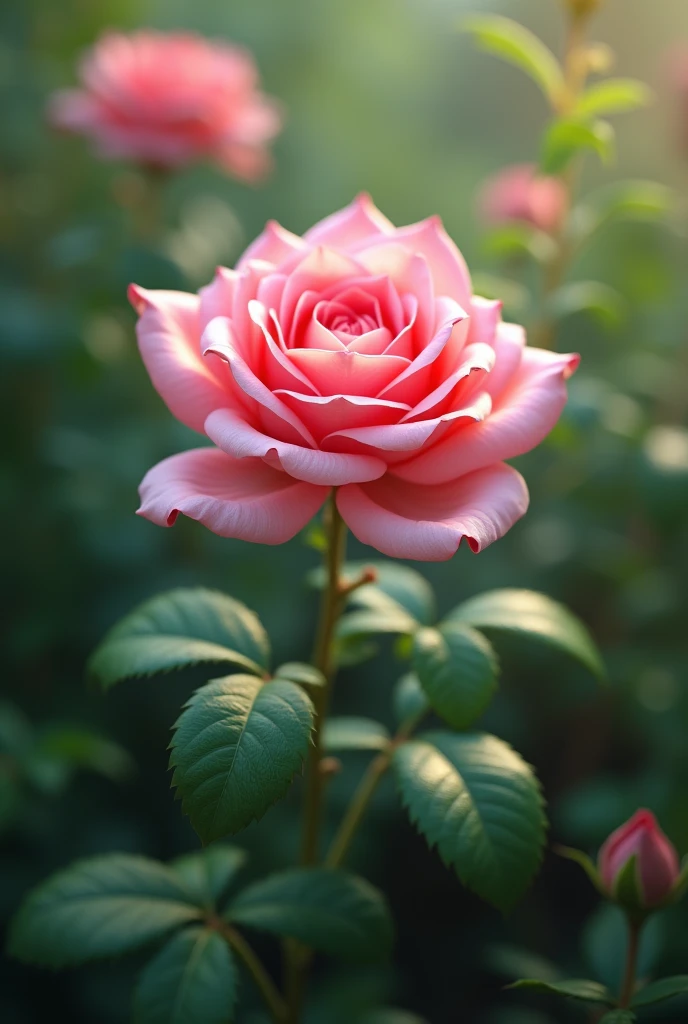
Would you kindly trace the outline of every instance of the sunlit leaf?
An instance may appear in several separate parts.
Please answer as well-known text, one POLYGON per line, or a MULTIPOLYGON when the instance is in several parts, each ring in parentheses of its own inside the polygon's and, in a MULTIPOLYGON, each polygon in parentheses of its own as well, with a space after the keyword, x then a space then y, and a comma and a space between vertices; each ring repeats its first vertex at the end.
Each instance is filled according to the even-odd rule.
POLYGON ((561 66, 552 52, 539 38, 519 23, 499 15, 475 15, 463 20, 462 27, 473 35, 476 43, 480 49, 518 67, 537 83, 549 100, 552 105, 556 105, 565 88, 561 66))
POLYGON ((652 103, 653 95, 652 91, 643 81, 627 78, 610 78, 595 83, 587 88, 580 99, 575 109, 575 114, 584 118, 604 116, 631 111, 648 106, 652 103))
POLYGON ((383 750, 388 747, 390 740, 389 731, 381 724, 368 718, 347 716, 329 718, 325 724, 323 731, 323 743, 326 751, 355 750, 383 750))
POLYGON ((487 638, 473 628, 462 623, 449 621, 443 624, 437 629, 426 628, 415 634, 413 649, 413 666, 432 708, 452 726, 459 729, 466 729, 485 711, 495 693, 497 685, 498 665, 495 653, 487 638))
POLYGON ((513 989, 525 989, 564 996, 576 1000, 605 1005, 614 1005, 615 999, 606 987, 595 981, 574 979, 558 982, 551 982, 534 979, 520 979, 507 987, 513 989))
POLYGON ((505 911, 516 905, 530 884, 541 861, 545 838, 545 818, 539 785, 530 768, 511 747, 496 737, 481 733, 460 734, 430 732, 399 747, 394 755, 393 764, 404 804, 411 818, 431 847, 436 845, 444 863, 454 868, 462 882, 484 899, 505 911))
POLYGON ((605 671, 600 654, 591 635, 583 623, 563 605, 544 594, 533 591, 514 589, 500 589, 477 595, 455 608, 444 621, 449 622, 457 621, 467 623, 482 631, 509 634, 538 641, 574 658, 598 678, 604 678, 605 671))
POLYGON ((313 714, 311 701, 302 688, 287 680, 277 680, 264 684, 254 676, 237 675, 214 680, 197 690, 187 704, 176 724, 171 747, 170 765, 174 768, 172 783, 178 789, 183 808, 204 843, 239 831, 258 818, 285 793, 307 753, 313 714))
POLYGON ((545 134, 541 159, 541 169, 544 174, 553 175, 561 174, 575 157, 586 150, 596 152, 604 163, 609 163, 613 158, 615 150, 615 135, 612 127, 607 121, 597 120, 590 122, 573 118, 563 118, 552 123, 545 134))
POLYGON ((130 613, 110 631, 90 659, 87 671, 105 688, 127 678, 151 675, 200 664, 233 665, 238 669, 262 675, 269 660, 269 640, 256 615, 239 602, 228 596, 218 592, 198 588, 173 591, 154 597, 130 613))

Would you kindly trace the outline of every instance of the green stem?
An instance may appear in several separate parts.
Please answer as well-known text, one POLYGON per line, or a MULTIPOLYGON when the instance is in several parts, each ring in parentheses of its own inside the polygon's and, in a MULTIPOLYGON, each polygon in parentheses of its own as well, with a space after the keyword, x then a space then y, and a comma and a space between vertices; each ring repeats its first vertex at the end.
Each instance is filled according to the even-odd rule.
MULTIPOLYGON (((551 256, 544 262, 542 287, 540 296, 541 314, 532 331, 533 345, 551 350, 556 340, 556 323, 547 308, 549 301, 562 284, 574 253, 574 248, 568 240, 569 219, 580 169, 579 162, 573 161, 560 176, 566 192, 565 213, 557 230, 553 235, 554 248, 551 256)), ((587 23, 592 13, 592 9, 571 11, 564 57, 565 88, 556 106, 557 116, 565 117, 573 112, 586 86, 588 71, 585 59, 586 35, 587 23)))
POLYGON ((260 992, 271 1015, 276 1024, 288 1024, 289 1018, 289 1012, 286 1004, 258 957, 242 935, 231 926, 223 921, 219 930, 229 945, 237 954, 251 975, 256 986, 260 992))
POLYGON ((623 1009, 629 1009, 636 987, 637 968, 640 937, 642 927, 642 923, 628 919, 628 945, 625 972, 618 1005, 623 1009))
POLYGON ((413 716, 403 723, 387 749, 374 758, 369 765, 348 807, 332 842, 326 857, 325 864, 331 868, 339 867, 343 862, 380 782, 390 767, 395 749, 407 740, 426 712, 422 712, 413 716))
MULTIPOLYGON (((333 647, 335 628, 345 600, 346 592, 342 587, 340 577, 345 554, 346 527, 336 506, 336 490, 333 490, 326 514, 328 541, 326 556, 326 581, 322 599, 319 625, 313 660, 325 678, 325 686, 312 692, 315 709, 315 720, 306 774, 300 861, 305 866, 318 864, 325 778, 322 770, 323 746, 322 742, 323 728, 329 707, 334 670, 333 647)), ((312 955, 310 950, 293 939, 285 942, 285 983, 287 998, 289 1024, 298 1024, 312 955)))

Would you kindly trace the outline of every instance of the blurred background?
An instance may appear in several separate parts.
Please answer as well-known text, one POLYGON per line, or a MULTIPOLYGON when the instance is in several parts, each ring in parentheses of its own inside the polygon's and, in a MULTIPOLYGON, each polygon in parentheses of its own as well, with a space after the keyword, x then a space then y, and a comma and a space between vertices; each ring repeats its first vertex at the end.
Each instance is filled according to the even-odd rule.
MULTIPOLYGON (((502 11, 532 27, 558 51, 562 41, 562 6, 554 0, 193 0, 4 0, 0 10, 0 488, 3 509, 0 719, 0 928, 29 886, 72 859, 113 849, 167 858, 196 847, 197 840, 170 793, 166 748, 177 709, 200 679, 187 675, 128 683, 104 697, 83 682, 84 661, 109 625, 143 598, 178 584, 222 587, 259 612, 272 638, 276 662, 308 658, 317 600, 302 580, 319 558, 302 537, 275 549, 222 540, 187 520, 166 532, 135 516, 138 482, 152 463, 199 440, 173 420, 154 391, 137 354, 127 283, 194 290, 209 280, 217 263, 231 264, 270 217, 298 234, 365 188, 396 224, 439 213, 484 288, 503 294, 510 319, 533 320, 527 268, 509 267, 515 286, 499 285, 506 268, 488 246, 475 213, 475 194, 485 176, 506 164, 535 158, 547 113, 537 89, 516 71, 476 52, 455 25, 468 10, 502 11), (43 116, 49 91, 74 82, 77 56, 105 27, 132 27, 189 28, 242 42, 255 53, 267 92, 280 98, 287 112, 286 128, 275 144, 275 172, 263 187, 246 187, 208 168, 182 172, 164 188, 165 236, 155 247, 137 240, 130 210, 141 184, 131 168, 94 161, 87 142, 51 133, 43 116)), ((441 612, 484 588, 530 586, 566 602, 589 624, 607 659, 612 683, 603 693, 579 670, 529 651, 501 648, 504 686, 487 722, 536 765, 549 801, 553 839, 592 850, 641 803, 652 808, 681 852, 688 852, 688 645, 686 641, 688 550, 688 248, 679 217, 664 224, 617 224, 595 238, 572 269, 572 278, 598 279, 624 296, 623 318, 610 324, 579 314, 562 323, 557 347, 584 354, 565 415, 546 445, 518 461, 531 489, 531 512, 504 539, 477 558, 464 548, 450 563, 420 567, 437 588, 441 612)), ((353 852, 352 864, 387 890, 400 931, 394 962, 389 968, 343 974, 320 967, 309 1021, 343 1024, 382 1004, 402 1006, 436 1024, 537 1024, 589 1020, 586 1011, 501 991, 512 977, 557 963, 571 975, 618 983, 619 920, 597 903, 581 872, 548 854, 541 876, 523 905, 506 921, 465 892, 403 818, 388 780, 353 852)), ((688 198, 688 154, 681 149, 682 114, 667 77, 668 51, 688 33, 686 0, 606 0, 593 32, 617 51, 615 74, 648 80, 659 96, 654 108, 619 119, 618 166, 605 168, 589 159, 582 190, 622 177, 658 179, 688 198)), ((5 1024, 126 1022, 137 963, 129 960, 52 976, 4 961, 0 967, 0 1020, 5 1024)), ((335 708, 389 720, 395 663, 389 656, 340 674, 335 708)), ((290 862, 296 846, 296 785, 290 797, 238 840, 252 851, 255 874, 290 862)), ((665 973, 685 973, 688 954, 688 907, 671 911, 649 937, 645 969, 660 961, 665 973)), ((332 814, 343 806, 365 764, 364 754, 349 754, 330 792, 332 814)), ((247 981, 239 1020, 262 1020, 247 981)), ((654 1020, 686 1020, 679 1001, 654 1020)))

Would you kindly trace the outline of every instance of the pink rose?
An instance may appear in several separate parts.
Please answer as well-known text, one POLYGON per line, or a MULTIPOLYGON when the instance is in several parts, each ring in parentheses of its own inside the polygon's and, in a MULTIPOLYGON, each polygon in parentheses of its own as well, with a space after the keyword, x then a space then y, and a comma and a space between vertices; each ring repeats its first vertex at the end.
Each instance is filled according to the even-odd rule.
POLYGON ((566 189, 562 181, 555 177, 539 175, 534 165, 527 164, 508 167, 487 180, 481 191, 479 202, 481 213, 487 223, 497 225, 515 221, 528 224, 548 233, 555 232, 560 226, 565 215, 568 201, 566 189))
POLYGON ((272 222, 231 271, 220 267, 214 281, 197 295, 130 288, 130 299, 139 313, 139 347, 154 384, 174 415, 217 445, 171 456, 149 472, 141 485, 141 514, 159 525, 172 526, 179 512, 200 521, 217 534, 265 543, 285 542, 309 522, 335 487, 341 515, 358 539, 393 557, 443 561, 455 553, 463 536, 475 552, 502 536, 527 510, 528 493, 521 475, 503 462, 536 446, 554 426, 566 401, 565 380, 577 366, 578 357, 525 347, 523 328, 500 322, 500 303, 473 296, 466 263, 437 218, 396 229, 365 195, 298 237, 272 222))
POLYGON ((631 819, 618 829, 606 841, 599 852, 598 867, 603 884, 609 895, 614 896, 617 879, 632 856, 637 858, 637 874, 643 906, 649 909, 663 902, 669 895, 679 877, 679 860, 676 850, 659 826, 653 814, 648 810, 640 809, 631 819))
POLYGON ((86 55, 79 70, 83 88, 59 91, 50 99, 49 118, 56 127, 91 136, 103 157, 129 159, 145 165, 168 169, 206 157, 238 177, 253 181, 270 166, 266 143, 280 130, 280 117, 275 103, 258 91, 258 74, 252 55, 236 46, 209 41, 190 33, 161 34, 147 29, 129 36, 111 32, 104 35, 86 55))

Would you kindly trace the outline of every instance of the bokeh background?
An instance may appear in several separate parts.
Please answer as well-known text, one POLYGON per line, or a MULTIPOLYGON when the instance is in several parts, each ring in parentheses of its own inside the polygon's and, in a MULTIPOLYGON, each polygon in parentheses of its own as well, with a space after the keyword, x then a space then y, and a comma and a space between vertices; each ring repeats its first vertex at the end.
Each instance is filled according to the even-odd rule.
MULTIPOLYGON (((220 540, 187 520, 166 532, 134 516, 137 483, 152 463, 198 440, 169 416, 139 361, 125 285, 195 289, 209 279, 217 262, 230 264, 270 217, 298 233, 366 188, 391 220, 402 224, 438 211, 485 287, 502 288, 511 318, 533 319, 527 267, 508 267, 517 287, 495 286, 506 270, 486 245, 475 212, 475 191, 488 172, 536 154, 547 111, 535 87, 515 71, 475 52, 455 24, 469 9, 502 10, 561 46, 563 10, 553 0, 178 0, 4 0, 0 8, 0 484, 3 510, 0 711, 0 928, 30 885, 76 857, 118 849, 168 858, 197 845, 169 790, 166 749, 171 724, 195 680, 189 674, 127 684, 105 697, 84 684, 83 663, 107 627, 141 599, 178 584, 222 587, 261 613, 279 660, 307 659, 316 601, 302 579, 318 558, 301 537, 278 549, 220 540), (155 247, 138 236, 136 210, 141 185, 129 168, 95 162, 84 141, 56 136, 45 127, 44 104, 51 89, 73 82, 76 56, 104 28, 148 25, 190 28, 243 42, 255 52, 267 91, 283 100, 289 118, 275 149, 275 173, 262 188, 244 187, 207 168, 184 172, 164 188, 165 235, 155 247)), ((549 799, 553 838, 591 850, 641 803, 652 807, 681 851, 688 852, 688 645, 686 641, 688 550, 688 250, 680 211, 665 224, 613 225, 584 250, 571 274, 611 285, 625 298, 625 321, 613 330, 581 314, 563 323, 557 345, 584 353, 564 419, 544 447, 518 461, 531 486, 531 511, 505 539, 477 558, 464 549, 450 563, 421 567, 437 588, 442 611, 482 589, 510 585, 534 587, 566 602, 588 622, 605 654, 612 682, 603 693, 581 671, 528 650, 502 648, 504 686, 487 722, 536 765, 549 799)), ((597 901, 577 869, 548 854, 541 877, 520 909, 505 921, 465 892, 403 819, 390 781, 382 787, 351 862, 388 891, 400 930, 394 964, 380 970, 342 974, 320 967, 309 1021, 343 1024, 382 1004, 402 1006, 436 1024, 536 1024, 590 1020, 585 1011, 502 992, 509 978, 557 963, 571 974, 617 981, 620 922, 597 901)), ((688 34, 686 0, 606 0, 593 32, 617 51, 616 72, 647 79, 659 94, 654 108, 619 120, 618 166, 603 168, 589 160, 583 190, 619 177, 656 179, 688 198, 688 156, 679 146, 680 112, 667 80, 668 50, 688 34)), ((0 1019, 5 1024, 126 1022, 137 963, 129 960, 53 976, 4 961, 0 969, 0 1019)), ((390 719, 390 687, 403 668, 389 655, 340 675, 335 708, 390 719)), ((252 853, 255 874, 287 863, 295 851, 296 791, 239 839, 252 853)), ((688 908, 664 916, 644 952, 668 973, 685 973, 688 956, 688 908)), ((333 813, 342 806, 363 768, 363 755, 349 755, 329 794, 333 813)), ((247 981, 239 1020, 262 1020, 247 981)), ((686 1020, 678 1002, 655 1020, 686 1020)), ((270 942, 260 949, 275 963, 270 942)))

